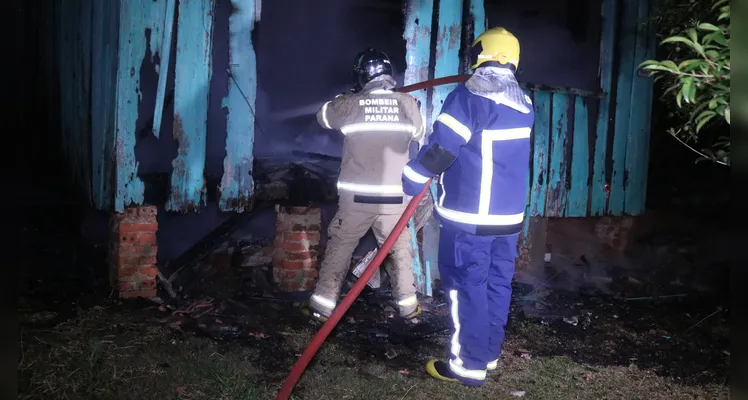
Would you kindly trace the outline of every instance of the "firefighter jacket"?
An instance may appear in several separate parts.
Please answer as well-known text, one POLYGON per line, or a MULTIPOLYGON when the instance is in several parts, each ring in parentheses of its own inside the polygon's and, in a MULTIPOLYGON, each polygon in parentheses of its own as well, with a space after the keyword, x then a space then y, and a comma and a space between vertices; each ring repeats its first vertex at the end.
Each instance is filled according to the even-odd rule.
POLYGON ((487 67, 478 69, 468 81, 460 85, 448 95, 435 122, 427 143, 403 171, 403 185, 405 193, 412 196, 420 192, 430 177, 438 176, 438 194, 435 200, 435 210, 441 222, 476 235, 509 235, 521 232, 528 196, 528 177, 530 165, 531 135, 534 117, 531 101, 518 85, 511 71, 501 68, 487 67))
POLYGON ((323 128, 341 130, 344 136, 344 142, 338 184, 339 208, 343 210, 362 210, 385 214, 401 214, 406 203, 401 180, 402 171, 409 159, 409 148, 411 141, 420 139, 425 131, 418 102, 409 95, 393 91, 395 80, 388 76, 380 76, 368 83, 360 92, 342 94, 324 105, 317 114, 318 121, 323 128))

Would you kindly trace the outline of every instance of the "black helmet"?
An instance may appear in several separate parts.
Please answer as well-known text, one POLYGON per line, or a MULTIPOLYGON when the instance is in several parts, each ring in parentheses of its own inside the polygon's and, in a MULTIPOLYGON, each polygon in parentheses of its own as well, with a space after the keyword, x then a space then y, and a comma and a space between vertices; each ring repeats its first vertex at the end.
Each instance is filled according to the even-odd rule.
POLYGON ((381 75, 393 75, 393 71, 391 63, 387 55, 383 52, 372 48, 368 48, 357 55, 354 62, 353 75, 354 91, 359 91, 369 82, 373 79, 381 75))

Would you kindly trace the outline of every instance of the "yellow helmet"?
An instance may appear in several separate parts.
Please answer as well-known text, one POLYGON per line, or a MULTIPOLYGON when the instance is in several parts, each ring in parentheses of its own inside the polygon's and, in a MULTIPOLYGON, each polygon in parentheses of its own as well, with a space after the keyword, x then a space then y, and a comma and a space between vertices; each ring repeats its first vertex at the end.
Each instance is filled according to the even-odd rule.
POLYGON ((510 64, 514 66, 515 72, 518 67, 520 55, 520 47, 517 38, 503 27, 495 27, 484 32, 475 39, 471 49, 471 69, 474 70, 482 64, 486 62, 494 61, 505 65, 510 64))

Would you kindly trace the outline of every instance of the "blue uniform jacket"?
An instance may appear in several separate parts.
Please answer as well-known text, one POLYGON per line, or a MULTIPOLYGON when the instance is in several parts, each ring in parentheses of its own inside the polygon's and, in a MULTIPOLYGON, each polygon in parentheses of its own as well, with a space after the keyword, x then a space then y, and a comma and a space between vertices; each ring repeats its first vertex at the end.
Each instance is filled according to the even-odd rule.
POLYGON ((429 178, 438 176, 438 195, 435 201, 435 210, 442 224, 449 224, 470 233, 480 235, 509 235, 521 232, 528 196, 528 175, 530 167, 531 141, 531 131, 534 120, 534 115, 529 97, 524 96, 529 107, 521 111, 514 107, 471 92, 465 85, 461 84, 449 94, 433 126, 433 132, 416 157, 407 164, 403 172, 403 189, 406 194, 412 196, 420 193, 429 178))

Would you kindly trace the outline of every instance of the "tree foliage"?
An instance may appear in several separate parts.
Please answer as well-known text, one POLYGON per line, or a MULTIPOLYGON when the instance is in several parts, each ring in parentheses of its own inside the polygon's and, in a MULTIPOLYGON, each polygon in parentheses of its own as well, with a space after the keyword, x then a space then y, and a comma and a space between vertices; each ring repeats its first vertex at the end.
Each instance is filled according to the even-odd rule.
POLYGON ((661 43, 664 53, 661 60, 646 60, 641 66, 663 85, 665 99, 671 99, 675 104, 680 123, 668 130, 672 136, 701 155, 701 159, 710 159, 725 165, 730 165, 730 136, 721 136, 716 140, 712 140, 704 147, 704 131, 707 126, 712 132, 730 124, 730 6, 728 0, 716 0, 706 14, 709 22, 702 22, 693 17, 701 14, 704 3, 697 0, 686 3, 680 2, 680 7, 667 8, 659 16, 659 24, 666 24, 663 28, 667 37, 661 43), (695 149, 693 145, 702 147, 700 151, 695 149))

